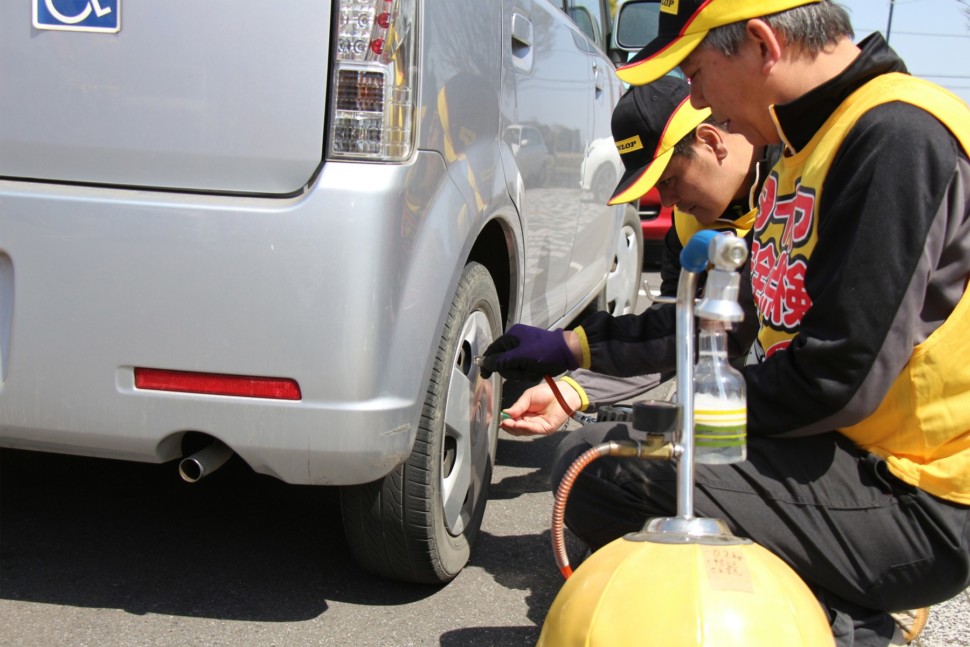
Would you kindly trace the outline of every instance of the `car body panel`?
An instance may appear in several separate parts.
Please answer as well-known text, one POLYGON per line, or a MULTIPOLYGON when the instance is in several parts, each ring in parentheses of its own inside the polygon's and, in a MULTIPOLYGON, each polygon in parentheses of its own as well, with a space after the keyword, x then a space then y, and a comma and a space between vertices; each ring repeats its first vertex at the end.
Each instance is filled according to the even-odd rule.
POLYGON ((547 0, 426 0, 419 4, 416 152, 401 164, 323 160, 331 5, 300 0, 286 6, 284 26, 265 28, 265 4, 220 2, 208 5, 127 3, 120 33, 43 32, 18 19, 30 2, 22 0, 0 6, 0 143, 0 446, 162 463, 180 457, 185 433, 200 432, 224 442, 255 470, 294 483, 345 485, 377 480, 409 456, 437 346, 462 269, 473 258, 487 265, 498 285, 507 319, 549 328, 566 323, 601 292, 622 210, 600 208, 581 216, 584 143, 563 185, 529 184, 501 132, 513 123, 566 124, 587 139, 600 132, 619 94, 613 82, 592 91, 593 65, 609 64, 547 0), (145 390, 134 387, 133 367, 295 379, 302 397, 295 401, 145 390), (538 76, 513 75, 512 11, 538 22, 533 57, 538 76), (579 108, 549 117, 538 112, 543 81, 564 84, 579 108), (46 131, 54 103, 92 125, 83 133, 62 125, 46 131), (29 77, 52 75, 39 89, 27 91, 29 77))
MULTIPOLYGON (((551 157, 551 172, 541 175, 512 172, 509 179, 515 186, 514 195, 520 210, 528 210, 531 216, 524 224, 525 246, 534 251, 525 267, 524 317, 533 319, 546 313, 556 319, 564 316, 567 302, 566 283, 570 265, 571 245, 564 246, 555 237, 573 238, 579 214, 579 187, 583 151, 581 147, 588 137, 591 69, 584 50, 577 46, 577 32, 563 28, 562 11, 549 2, 535 2, 526 13, 520 4, 505 3, 507 13, 503 24, 527 25, 533 41, 529 46, 515 33, 509 33, 509 51, 515 55, 504 57, 502 84, 502 130, 530 127, 541 131, 551 157)), ((529 169, 528 147, 521 147, 512 153, 516 168, 529 169)))
POLYGON ((265 5, 252 2, 197 2, 178 0, 162 3, 124 2, 122 29, 117 35, 39 30, 23 19, 31 4, 17 0, 5 4, 0 29, 0 80, 0 176, 123 186, 257 193, 290 193, 303 188, 321 162, 327 84, 306 81, 326 78, 329 59, 330 5, 312 0, 294 0, 267 19, 265 5))

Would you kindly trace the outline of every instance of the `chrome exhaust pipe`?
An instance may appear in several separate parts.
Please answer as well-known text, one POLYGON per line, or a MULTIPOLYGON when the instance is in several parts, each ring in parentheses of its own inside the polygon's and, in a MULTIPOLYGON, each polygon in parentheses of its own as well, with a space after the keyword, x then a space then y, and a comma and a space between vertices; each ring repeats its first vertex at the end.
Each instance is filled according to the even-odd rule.
POLYGON ((199 451, 181 460, 179 464, 179 473, 182 479, 189 483, 194 483, 221 467, 232 455, 233 451, 225 444, 215 439, 211 444, 199 451))

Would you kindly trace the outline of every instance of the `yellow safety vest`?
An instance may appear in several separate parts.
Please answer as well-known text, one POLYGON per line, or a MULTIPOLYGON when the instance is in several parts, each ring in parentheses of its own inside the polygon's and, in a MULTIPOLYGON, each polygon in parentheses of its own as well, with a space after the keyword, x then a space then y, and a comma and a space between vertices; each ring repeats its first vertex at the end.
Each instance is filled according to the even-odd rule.
POLYGON ((673 215, 673 224, 682 248, 684 247, 693 235, 702 230, 734 231, 739 238, 745 237, 752 227, 758 210, 752 210, 732 221, 727 219, 721 218, 708 225, 702 225, 696 218, 674 208, 673 215))
MULTIPOLYGON (((767 354, 786 347, 796 334, 801 318, 811 305, 803 286, 804 272, 817 240, 817 210, 825 177, 844 138, 863 114, 880 104, 896 101, 912 104, 932 114, 950 131, 970 155, 970 110, 961 100, 938 86, 904 74, 881 75, 855 91, 833 113, 805 149, 779 161, 762 191, 762 204, 774 204, 773 214, 759 213, 752 253, 752 279, 762 325, 758 340, 767 354), (773 199, 785 195, 785 201, 773 199)), ((839 430, 860 446, 886 459, 891 472, 902 480, 939 497, 962 504, 970 504, 970 292, 966 291, 949 318, 923 342, 914 348, 910 359, 875 412, 859 423, 839 430)))

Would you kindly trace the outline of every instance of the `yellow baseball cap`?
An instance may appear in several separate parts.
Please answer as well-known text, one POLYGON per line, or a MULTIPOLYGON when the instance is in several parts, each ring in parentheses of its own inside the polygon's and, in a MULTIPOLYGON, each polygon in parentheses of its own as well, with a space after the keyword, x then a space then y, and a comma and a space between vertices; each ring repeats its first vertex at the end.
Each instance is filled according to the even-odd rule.
POLYGON ((625 170, 608 204, 612 205, 630 202, 641 197, 655 185, 669 163, 675 145, 707 119, 712 112, 708 109, 697 110, 690 105, 689 87, 685 80, 672 76, 664 76, 650 84, 632 87, 622 96, 614 110, 611 125, 612 133, 625 170))
POLYGON ((677 67, 703 40, 711 29, 741 21, 767 16, 796 7, 822 1, 814 0, 660 0, 658 35, 638 52, 630 62, 616 71, 620 79, 632 85, 642 85, 654 81, 677 67))

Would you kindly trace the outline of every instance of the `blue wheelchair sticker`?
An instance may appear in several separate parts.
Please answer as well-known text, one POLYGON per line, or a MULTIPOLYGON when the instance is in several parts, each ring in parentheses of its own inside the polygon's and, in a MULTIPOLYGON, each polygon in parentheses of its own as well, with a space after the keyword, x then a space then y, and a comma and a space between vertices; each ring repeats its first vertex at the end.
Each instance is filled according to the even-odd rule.
POLYGON ((33 8, 33 26, 38 29, 116 33, 120 31, 120 0, 32 0, 33 8))

